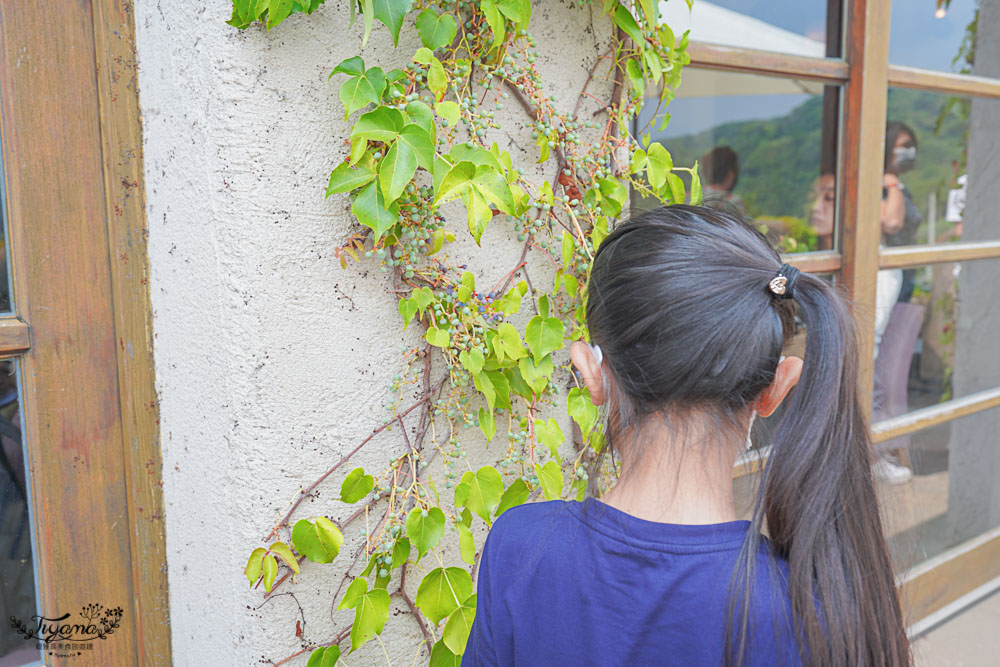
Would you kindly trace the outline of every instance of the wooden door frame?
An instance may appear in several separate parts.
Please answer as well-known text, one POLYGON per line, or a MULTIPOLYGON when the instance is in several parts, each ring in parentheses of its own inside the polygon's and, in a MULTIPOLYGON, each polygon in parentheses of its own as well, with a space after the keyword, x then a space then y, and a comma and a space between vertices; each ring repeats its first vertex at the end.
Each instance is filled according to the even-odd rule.
MULTIPOLYGON (((0 126, 6 181, 13 315, 0 317, 0 355, 20 355, 23 427, 31 487, 36 571, 40 613, 47 616, 74 613, 90 602, 124 609, 120 627, 86 654, 87 665, 167 665, 171 661, 158 403, 155 388, 140 115, 132 2, 119 0, 42 3, 0 0, 0 126)), ((47 664, 64 664, 62 658, 45 654, 47 664)))

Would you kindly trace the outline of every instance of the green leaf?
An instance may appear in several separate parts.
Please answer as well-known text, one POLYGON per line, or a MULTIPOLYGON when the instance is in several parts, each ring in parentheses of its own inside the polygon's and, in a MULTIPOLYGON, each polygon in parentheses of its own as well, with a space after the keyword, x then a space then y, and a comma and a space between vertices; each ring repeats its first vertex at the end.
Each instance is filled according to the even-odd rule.
POLYGON ((474 376, 478 374, 483 368, 485 361, 483 354, 480 350, 474 348, 470 351, 462 351, 459 356, 460 361, 465 368, 474 376))
POLYGON ((659 20, 658 6, 656 0, 639 0, 639 5, 645 15, 647 23, 652 26, 656 26, 659 20))
POLYGON ((545 355, 562 348, 564 331, 564 324, 557 318, 544 318, 535 315, 529 322, 526 329, 525 341, 531 351, 537 365, 545 355))
POLYGON ((480 5, 480 10, 482 11, 487 22, 494 34, 494 39, 491 48, 495 48, 504 41, 505 35, 505 22, 504 18, 499 11, 494 0, 481 0, 480 5))
POLYGON ((550 460, 537 471, 539 482, 542 488, 544 497, 548 500, 560 499, 564 483, 563 474, 559 463, 555 460, 550 460))
POLYGON ((460 117, 460 108, 458 104, 452 101, 442 101, 435 105, 435 112, 447 121, 449 125, 454 126, 457 124, 460 117))
POLYGON ((496 7, 500 12, 514 23, 519 30, 526 27, 530 21, 531 13, 531 6, 529 0, 495 0, 496 7))
POLYGON ((385 106, 379 106, 360 117, 353 127, 350 134, 350 138, 361 137, 374 141, 378 141, 387 143, 393 141, 405 126, 406 122, 403 112, 396 108, 385 106))
POLYGON ((514 214, 514 199, 509 185, 502 174, 488 166, 479 166, 476 171, 473 182, 477 190, 498 208, 508 214, 514 214))
POLYGON ((275 559, 272 555, 268 555, 263 558, 262 565, 263 584, 266 593, 270 593, 275 579, 278 567, 275 559))
POLYGON ((677 174, 669 173, 667 179, 670 190, 672 199, 672 203, 679 204, 684 203, 685 195, 685 190, 683 181, 677 174))
POLYGON ((374 484, 374 476, 367 474, 361 466, 353 470, 347 475, 342 484, 341 491, 341 500, 346 503, 352 504, 363 498, 371 492, 374 484))
POLYGON ((418 588, 415 604, 431 622, 435 626, 459 607, 463 601, 469 598, 473 591, 472 581, 469 572, 461 568, 455 567, 437 568, 428 573, 422 580, 418 588))
POLYGON ((416 26, 421 40, 424 46, 432 50, 449 45, 457 35, 457 24, 452 14, 445 14, 439 17, 432 9, 426 9, 417 17, 416 26))
POLYGON ((423 510, 419 507, 415 507, 409 514, 405 523, 406 533, 411 542, 418 549, 418 560, 429 550, 438 544, 444 532, 445 524, 445 515, 439 507, 433 507, 428 510, 423 510), (423 516, 423 511, 427 511, 427 517, 423 516))
POLYGON ((495 409, 496 403, 496 390, 489 375, 484 371, 473 375, 474 385, 483 395, 488 405, 491 410, 495 409))
POLYGON ((404 321, 404 330, 407 328, 418 309, 416 302, 412 299, 401 299, 398 304, 398 310, 404 321))
POLYGON ((374 237, 376 241, 382 237, 386 231, 396 224, 398 217, 398 206, 394 201, 386 206, 386 200, 376 182, 373 181, 362 189, 355 199, 351 209, 359 222, 374 231, 374 237))
POLYGON ((386 202, 393 202, 400 197, 406 186, 412 179, 417 167, 417 157, 409 144, 397 140, 392 143, 383 159, 379 162, 379 185, 386 202))
POLYGON ((499 472, 491 466, 483 466, 475 474, 468 470, 462 477, 461 484, 467 484, 469 489, 467 498, 461 503, 489 524, 491 524, 491 515, 498 506, 504 491, 503 481, 499 472))
POLYGON ((691 204, 696 205, 701 205, 703 196, 701 183, 698 170, 698 163, 696 160, 691 172, 692 177, 691 192, 691 204))
POLYGON ((474 291, 476 287, 475 280, 475 275, 470 271, 464 271, 461 277, 461 284, 469 289, 474 291))
POLYGON ((505 293, 503 298, 498 302, 496 307, 506 315, 513 315, 519 311, 521 304, 521 294, 516 290, 510 290, 505 293))
POLYGON ((575 420, 580 427, 582 434, 586 437, 596 424, 598 419, 599 413, 597 408, 591 401, 589 392, 586 388, 582 389, 574 387, 569 392, 567 399, 567 407, 569 415, 575 420))
POLYGON ((292 571, 297 576, 300 572, 300 567, 296 558, 288 546, 281 542, 276 542, 270 546, 269 550, 280 558, 292 571))
POLYGON ((381 634, 387 620, 390 601, 389 593, 384 588, 375 588, 364 594, 356 607, 355 619, 350 633, 351 641, 351 652, 355 651, 366 643, 377 634, 381 634))
MULTIPOLYGON (((418 155, 418 164, 430 172, 433 168, 434 146, 436 139, 436 128, 433 110, 425 103, 417 99, 407 104, 405 110, 413 125, 422 129, 427 148, 423 148, 424 142, 413 146, 418 155)), ((408 124, 402 132, 407 133, 408 124)), ((410 143, 416 144, 416 140, 411 140, 410 143)))
POLYGON ((337 608, 339 610, 355 608, 368 589, 367 582, 363 575, 354 579, 348 587, 344 595, 337 608))
POLYGON ((382 69, 378 67, 372 67, 360 75, 351 77, 340 86, 339 97, 345 108, 345 120, 352 114, 371 103, 378 103, 386 86, 386 80, 382 69))
POLYGON ((549 139, 547 135, 540 133, 536 141, 536 145, 540 148, 540 156, 538 162, 539 163, 545 162, 550 156, 550 152, 549 139))
POLYGON ((292 10, 293 6, 293 0, 270 0, 268 11, 268 16, 266 25, 266 29, 269 30, 273 27, 279 24, 288 17, 292 10))
POLYGON ((445 348, 449 346, 451 341, 451 336, 448 330, 431 327, 429 327, 425 335, 425 340, 432 345, 438 347, 445 348))
POLYGON ((486 198, 476 189, 469 189, 462 196, 463 202, 467 208, 469 230, 477 244, 481 246, 481 238, 488 224, 493 216, 493 212, 486 198))
POLYGON ((659 143, 652 143, 648 150, 648 161, 646 166, 648 179, 655 192, 660 193, 673 166, 672 158, 669 153, 663 145, 659 143))
POLYGON ((396 568, 402 566, 409 558, 411 549, 411 545, 409 539, 405 537, 398 537, 393 544, 392 555, 392 562, 391 567, 396 568))
POLYGON ((306 667, 334 667, 339 659, 341 651, 339 646, 334 645, 329 647, 322 647, 318 648, 311 653, 308 661, 306 667))
POLYGON ((424 287, 414 291, 412 300, 414 300, 422 316, 425 309, 433 303, 434 299, 434 293, 429 287, 424 287))
POLYGON ((473 536, 469 527, 462 523, 458 523, 457 528, 459 532, 460 540, 460 552, 462 560, 471 565, 475 565, 475 545, 473 536))
POLYGON ((482 373, 489 378, 489 382, 493 386, 496 393, 495 402, 495 407, 502 409, 510 409, 510 387, 505 375, 500 370, 486 370, 482 373))
MULTIPOLYGON (((536 365, 532 359, 527 357, 523 358, 518 361, 518 368, 522 377, 535 394, 540 394, 544 389, 550 380, 554 367, 553 361, 551 355, 547 355, 536 365)), ((568 275, 563 278, 569 278, 568 275)))
POLYGON ((342 73, 354 76, 361 76, 365 71, 363 59, 359 56, 355 56, 344 60, 333 69, 330 75, 331 78, 334 74, 342 73))
POLYGON ((628 192, 625 186, 620 182, 616 180, 606 179, 601 179, 597 182, 603 199, 601 206, 603 211, 614 217, 620 214, 624 205, 628 200, 628 192))
POLYGON ((478 414, 479 427, 486 438, 487 442, 491 441, 496 432, 496 425, 494 415, 492 411, 481 407, 478 414))
POLYGON ((389 28, 393 38, 393 42, 394 46, 398 46, 398 39, 404 16, 408 13, 412 4, 412 0, 374 0, 374 17, 380 21, 389 28))
POLYGON ((292 535, 292 541, 296 550, 314 562, 321 563, 327 563, 332 562, 339 552, 340 547, 343 543, 343 536, 339 529, 326 517, 318 517, 314 522, 304 519, 298 521, 293 528, 292 535))
POLYGON ((462 161, 449 168, 437 189, 435 203, 442 201, 448 201, 462 195, 471 188, 471 182, 475 175, 476 165, 468 161, 462 161))
POLYGON ((449 616, 442 637, 445 644, 453 653, 458 654, 464 653, 475 615, 477 595, 472 594, 454 611, 449 616))
POLYGON ((253 585, 261 575, 262 563, 266 550, 262 547, 258 547, 252 551, 245 569, 245 573, 251 585, 253 585))
POLYGON ((565 438, 558 424, 554 418, 549 418, 547 421, 535 420, 534 425, 534 430, 537 441, 548 448, 550 455, 554 458, 558 458, 558 448, 564 443, 565 438))
POLYGON ((432 649, 430 658, 429 667, 461 667, 462 656, 453 654, 447 647, 442 639, 435 643, 432 649))
POLYGON ((428 68, 427 79, 428 89, 435 94, 435 100, 440 101, 447 89, 448 78, 442 64, 437 58, 433 58, 428 68))
POLYGON ((328 197, 333 194, 344 193, 363 186, 371 182, 376 176, 375 172, 365 167, 353 168, 346 161, 334 169, 330 176, 328 187, 326 191, 326 196, 328 197))
POLYGON ((575 244, 573 235, 564 230, 562 234, 561 252, 564 268, 568 268, 572 265, 573 256, 575 252, 575 244))
MULTIPOLYGON (((426 129, 416 123, 410 123, 403 128, 398 137, 397 142, 402 142, 408 146, 416 157, 418 165, 428 171, 433 170, 434 148, 434 142, 426 129)), ((430 114, 429 108, 421 102, 412 102, 407 107, 419 104, 430 114)), ((430 127, 434 127, 432 114, 429 118, 430 127)))
POLYGON ((505 322, 498 326, 497 333, 493 343, 498 358, 501 362, 504 357, 514 360, 527 356, 527 352, 523 345, 518 330, 512 325, 505 322))
POLYGON ((633 90, 637 96, 642 97, 645 89, 644 79, 642 69, 639 63, 634 59, 629 59, 626 63, 626 72, 633 90))
POLYGON ((516 479, 505 491, 495 512, 495 516, 499 517, 507 510, 511 508, 522 504, 527 501, 530 491, 526 483, 520 479, 516 479))
POLYGON ((614 13, 614 22, 632 39, 636 46, 642 48, 645 43, 640 28, 629 10, 619 4, 614 13))
POLYGON ((362 47, 366 46, 368 40, 374 23, 374 15, 373 0, 363 0, 363 4, 364 30, 362 43, 362 47))

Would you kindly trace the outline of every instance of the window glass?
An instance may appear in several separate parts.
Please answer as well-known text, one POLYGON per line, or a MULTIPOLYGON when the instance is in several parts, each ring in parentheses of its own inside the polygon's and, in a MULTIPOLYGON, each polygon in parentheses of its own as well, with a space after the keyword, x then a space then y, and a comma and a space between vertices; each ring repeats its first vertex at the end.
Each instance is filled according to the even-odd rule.
POLYGON ((884 162, 882 221, 883 243, 888 246, 1000 239, 1000 219, 994 214, 1000 207, 1000 190, 994 186, 1000 179, 1000 163, 994 158, 1000 147, 1000 100, 891 88, 888 94, 888 116, 884 162))
MULTIPOLYGON (((900 270, 880 270, 877 283, 875 381, 873 420, 878 421, 951 399, 1000 386, 1000 310, 990 307, 996 303, 996 285, 1000 284, 1000 258, 956 263, 941 263, 915 268, 912 295, 898 294, 904 278, 900 270)), ((911 485, 909 492, 892 492, 902 506, 888 509, 896 514, 899 549, 908 548, 906 564, 913 565, 912 559, 933 555, 1000 522, 1000 478, 995 473, 1000 462, 996 433, 1000 432, 1000 410, 994 409, 877 445, 876 476, 888 486, 911 485)))
POLYGON ((29 629, 38 624, 31 618, 37 614, 36 592, 31 523, 29 514, 30 498, 19 396, 18 365, 16 359, 1 359, 0 364, 0 611, 7 631, 0 632, 0 664, 13 666, 38 663, 40 652, 34 640, 28 640, 13 627, 15 619, 29 629))
POLYGON ((890 63, 894 64, 933 70, 954 72, 971 71, 970 59, 973 50, 980 4, 978 0, 926 0, 921 2, 893 2, 891 10, 890 39, 890 63))
POLYGON ((772 0, 696 0, 689 12, 686 2, 674 1, 660 3, 660 10, 664 20, 678 35, 689 29, 692 40, 742 48, 775 51, 801 56, 822 57, 840 55, 840 22, 842 2, 838 0, 772 0))
MULTIPOLYGON (((734 208, 752 219, 786 252, 800 252, 833 248, 835 237, 839 101, 840 88, 805 80, 692 68, 686 68, 676 96, 669 106, 670 122, 662 128, 664 115, 655 98, 648 99, 638 115, 635 134, 639 142, 661 142, 672 155, 674 164, 687 167, 699 162, 705 204, 734 208)), ((642 210, 660 205, 657 200, 636 194, 633 207, 642 210)), ((678 174, 688 182, 687 174, 678 174)))

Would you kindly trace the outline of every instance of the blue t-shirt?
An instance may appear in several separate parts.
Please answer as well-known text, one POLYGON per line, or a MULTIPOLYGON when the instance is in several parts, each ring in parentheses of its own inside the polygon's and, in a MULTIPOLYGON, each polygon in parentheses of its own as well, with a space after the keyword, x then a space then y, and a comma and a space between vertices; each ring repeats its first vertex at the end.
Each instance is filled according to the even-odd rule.
MULTIPOLYGON (((523 505, 508 510, 496 521, 484 545, 478 578, 477 611, 462 663, 463 667, 493 665, 641 665, 716 666, 724 664, 728 584, 750 526, 749 520, 705 525, 683 525, 652 522, 635 517, 590 497, 582 502, 557 500, 523 505)), ((754 576, 756 584, 751 597, 752 623, 745 665, 800 665, 785 585, 787 571, 784 562, 768 556, 769 545, 762 539, 754 576)))

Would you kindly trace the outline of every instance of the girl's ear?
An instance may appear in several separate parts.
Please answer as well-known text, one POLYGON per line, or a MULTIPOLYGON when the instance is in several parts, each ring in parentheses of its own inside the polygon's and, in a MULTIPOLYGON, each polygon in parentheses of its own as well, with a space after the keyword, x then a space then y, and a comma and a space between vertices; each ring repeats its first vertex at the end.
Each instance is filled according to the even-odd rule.
POLYGON ((571 361, 582 376, 585 384, 589 390, 592 402, 596 405, 600 405, 605 401, 603 378, 603 369, 596 359, 590 347, 582 341, 574 341, 570 349, 571 361))
POLYGON ((756 408, 758 414, 763 417, 768 417, 774 412, 791 389, 799 381, 803 364, 803 359, 796 357, 783 357, 777 367, 774 379, 770 386, 765 389, 758 400, 756 408))

